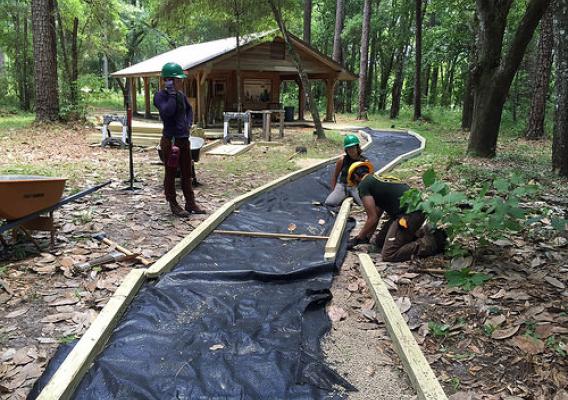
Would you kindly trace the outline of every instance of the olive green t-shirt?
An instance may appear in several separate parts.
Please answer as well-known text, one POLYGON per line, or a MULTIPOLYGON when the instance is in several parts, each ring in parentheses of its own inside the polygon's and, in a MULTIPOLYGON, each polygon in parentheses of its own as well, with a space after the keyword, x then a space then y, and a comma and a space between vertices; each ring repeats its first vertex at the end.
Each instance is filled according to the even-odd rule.
POLYGON ((400 199, 404 192, 409 191, 409 186, 403 183, 395 182, 391 180, 383 179, 372 174, 368 174, 358 185, 358 191, 361 198, 369 195, 373 197, 376 205, 387 213, 390 217, 394 217, 404 212, 403 211, 400 206, 400 199))

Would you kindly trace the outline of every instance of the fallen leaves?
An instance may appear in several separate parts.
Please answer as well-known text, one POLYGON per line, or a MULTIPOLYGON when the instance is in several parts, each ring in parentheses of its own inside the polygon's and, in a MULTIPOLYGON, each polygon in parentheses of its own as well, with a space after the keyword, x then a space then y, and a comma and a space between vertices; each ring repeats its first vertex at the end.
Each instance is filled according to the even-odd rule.
POLYGON ((15 310, 5 315, 4 318, 9 319, 17 318, 18 317, 26 313, 29 309, 29 307, 22 307, 22 308, 15 310))
POLYGON ((515 338, 511 339, 514 345, 526 353, 536 355, 534 354, 539 354, 543 352, 545 346, 543 341, 533 337, 529 336, 516 336, 515 338))
POLYGON ((348 317, 348 313, 342 308, 337 306, 331 305, 327 307, 327 313, 329 317, 332 322, 338 322, 347 318, 348 317))
POLYGON ((505 329, 496 330, 491 334, 491 338, 498 340, 501 340, 509 338, 513 336, 519 331, 520 325, 518 325, 505 329))
POLYGON ((550 276, 546 276, 545 278, 544 276, 544 280, 551 285, 559 289, 565 289, 566 287, 566 285, 559 280, 555 278, 550 276))

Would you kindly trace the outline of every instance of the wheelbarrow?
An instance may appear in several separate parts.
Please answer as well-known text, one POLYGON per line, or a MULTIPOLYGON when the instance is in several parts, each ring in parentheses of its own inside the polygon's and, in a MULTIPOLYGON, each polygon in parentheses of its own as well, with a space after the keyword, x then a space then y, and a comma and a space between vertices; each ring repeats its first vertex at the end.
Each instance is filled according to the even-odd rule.
POLYGON ((0 242, 7 248, 7 243, 1 234, 10 230, 18 230, 24 233, 29 240, 41 251, 39 244, 34 240, 29 231, 35 230, 42 231, 49 231, 51 235, 51 245, 54 246, 55 225, 53 221, 53 211, 63 205, 77 200, 109 184, 109 181, 64 198, 61 197, 66 183, 65 178, 24 175, 0 175, 0 218, 7 221, 0 226, 0 242))
MULTIPOLYGON (((193 186, 198 186, 199 184, 197 180, 195 171, 195 167, 194 163, 199 162, 200 156, 200 151, 203 146, 205 142, 203 138, 197 137, 189 137, 190 141, 191 157, 192 161, 191 166, 191 170, 192 182, 193 186)), ((164 155, 163 151, 159 145, 157 147, 158 154, 161 162, 165 163, 164 155)), ((181 174, 179 166, 176 175, 178 178, 181 174)))

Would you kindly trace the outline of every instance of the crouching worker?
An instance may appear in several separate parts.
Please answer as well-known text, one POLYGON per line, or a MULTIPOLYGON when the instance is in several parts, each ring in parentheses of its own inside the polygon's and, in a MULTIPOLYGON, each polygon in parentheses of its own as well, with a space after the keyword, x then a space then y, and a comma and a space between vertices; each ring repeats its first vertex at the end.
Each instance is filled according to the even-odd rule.
POLYGON ((161 76, 165 82, 164 89, 157 92, 154 97, 154 104, 159 111, 160 117, 163 122, 163 132, 160 145, 163 152, 165 169, 164 184, 165 197, 173 214, 180 217, 188 217, 191 213, 200 214, 206 213, 196 204, 192 184, 192 165, 189 136, 190 129, 193 121, 193 114, 192 109, 185 95, 180 90, 186 77, 180 65, 175 63, 167 63, 162 67, 161 76), (178 166, 181 171, 181 184, 186 206, 181 208, 177 201, 175 182, 178 166))
POLYGON ((345 198, 351 196, 357 204, 362 205, 361 200, 358 195, 356 187, 349 187, 347 184, 347 174, 350 166, 357 161, 365 161, 366 159, 362 154, 359 138, 354 135, 347 135, 344 139, 344 145, 345 155, 339 158, 335 166, 331 181, 331 187, 332 191, 325 200, 325 205, 332 206, 339 206, 345 198))
POLYGON ((400 198, 410 187, 395 178, 378 176, 373 173, 373 166, 368 162, 355 162, 348 171, 347 183, 352 186, 357 186, 367 217, 365 224, 357 236, 350 239, 347 247, 351 249, 361 243, 368 243, 376 229, 383 212, 388 215, 388 219, 376 236, 374 243, 381 250, 383 261, 390 262, 400 262, 409 260, 414 257, 427 257, 443 252, 447 235, 439 229, 432 233, 425 223, 425 215, 421 212, 406 213, 400 206, 400 198))

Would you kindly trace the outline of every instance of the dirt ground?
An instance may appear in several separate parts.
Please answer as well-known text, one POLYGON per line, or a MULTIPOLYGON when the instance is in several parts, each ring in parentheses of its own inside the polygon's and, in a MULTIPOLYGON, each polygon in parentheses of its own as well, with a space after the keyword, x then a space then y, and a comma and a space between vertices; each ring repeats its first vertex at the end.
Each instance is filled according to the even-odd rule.
POLYGON ((416 398, 415 392, 401 366, 401 362, 393 347, 380 314, 374 311, 374 301, 370 295, 358 269, 358 257, 351 251, 347 256, 339 273, 335 278, 331 289, 333 298, 328 308, 328 314, 332 320, 333 328, 325 337, 322 345, 327 360, 331 366, 357 388, 357 392, 349 392, 348 397, 355 400, 374 399, 410 400, 416 398))
MULTIPOLYGON (((162 193, 162 168, 155 148, 135 148, 134 159, 138 190, 127 192, 128 166, 126 150, 87 146, 89 128, 55 125, 16 130, 0 139, 0 170, 5 173, 44 174, 65 176, 69 178, 66 195, 110 179, 110 185, 78 202, 69 204, 56 211, 55 218, 60 227, 54 250, 48 251, 48 234, 35 233, 34 237, 46 248, 41 254, 23 237, 14 242, 12 236, 4 235, 11 243, 10 248, 0 250, 0 378, 0 399, 23 399, 42 372, 58 345, 80 337, 89 326, 130 269, 143 266, 127 263, 107 264, 84 273, 74 271, 73 265, 107 254, 110 248, 91 237, 96 233, 105 232, 108 237, 151 260, 157 260, 197 226, 208 215, 195 215, 186 221, 172 217, 162 193)), ((203 184, 194 190, 198 203, 211 213, 228 200, 312 162, 314 158, 328 157, 341 151, 337 141, 314 142, 310 130, 286 130, 286 138, 275 145, 258 145, 238 157, 203 156, 196 166, 197 178, 203 184), (308 153, 304 157, 293 156, 297 144, 307 146, 308 153)))

